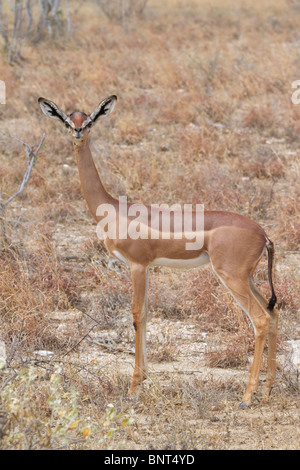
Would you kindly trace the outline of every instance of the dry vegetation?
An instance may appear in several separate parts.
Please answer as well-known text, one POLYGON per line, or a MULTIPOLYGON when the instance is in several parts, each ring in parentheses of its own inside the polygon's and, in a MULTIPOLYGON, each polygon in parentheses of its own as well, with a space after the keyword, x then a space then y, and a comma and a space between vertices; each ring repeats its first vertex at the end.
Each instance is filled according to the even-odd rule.
MULTIPOLYGON (((217 449, 299 449, 299 396, 298 373, 290 358, 290 343, 299 339, 299 275, 300 201, 299 178, 300 107, 291 103, 291 83, 299 78, 299 33, 300 3, 295 1, 166 0, 149 0, 141 18, 129 17, 125 26, 106 17, 94 1, 86 1, 72 17, 71 34, 37 43, 26 38, 19 63, 8 64, 4 52, 1 57, 0 79, 7 83, 7 105, 0 105, 1 131, 15 135, 33 145, 46 131, 46 139, 25 192, 7 209, 7 233, 10 243, 0 257, 1 335, 7 350, 7 366, 1 373, 0 434, 1 448, 36 448, 217 449), (148 340, 149 377, 139 398, 127 402, 126 393, 132 375, 134 335, 131 316, 131 284, 128 269, 118 264, 109 264, 108 255, 96 237, 95 228, 80 191, 78 175, 69 138, 58 123, 44 119, 36 102, 40 95, 52 100, 67 111, 91 111, 100 100, 115 92, 119 99, 115 112, 92 131, 91 144, 97 166, 108 190, 116 196, 127 194, 129 199, 149 203, 204 203, 207 209, 230 209, 255 219, 265 228, 276 247, 275 287, 281 312, 278 379, 270 403, 263 403, 260 394, 249 410, 237 410, 249 372, 254 340, 253 332, 242 313, 208 269, 182 272, 153 269, 150 276, 148 340), (51 356, 38 356, 38 350, 51 351, 51 356)), ((22 145, 0 133, 0 185, 3 197, 11 194, 22 181, 25 165, 22 145)), ((266 262, 262 259, 256 279, 261 289, 269 296, 266 262)))

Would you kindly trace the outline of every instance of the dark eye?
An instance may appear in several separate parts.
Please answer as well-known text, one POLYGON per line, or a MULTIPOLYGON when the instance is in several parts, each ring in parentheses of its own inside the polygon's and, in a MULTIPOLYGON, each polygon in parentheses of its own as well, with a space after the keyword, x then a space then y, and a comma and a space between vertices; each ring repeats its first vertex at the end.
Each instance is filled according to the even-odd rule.
POLYGON ((70 129, 71 128, 70 124, 66 121, 64 123, 67 129, 70 129))

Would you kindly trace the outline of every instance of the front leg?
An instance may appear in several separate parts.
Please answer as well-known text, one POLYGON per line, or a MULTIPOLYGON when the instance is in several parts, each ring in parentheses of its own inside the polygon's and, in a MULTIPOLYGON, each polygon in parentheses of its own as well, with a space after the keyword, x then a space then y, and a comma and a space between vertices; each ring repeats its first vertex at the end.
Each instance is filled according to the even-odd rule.
POLYGON ((132 307, 133 319, 133 323, 135 330, 135 366, 132 383, 128 392, 128 396, 132 395, 139 385, 146 377, 147 372, 146 351, 146 322, 147 308, 143 309, 145 298, 145 293, 147 285, 147 268, 139 264, 131 263, 131 273, 133 285, 133 303, 132 307))

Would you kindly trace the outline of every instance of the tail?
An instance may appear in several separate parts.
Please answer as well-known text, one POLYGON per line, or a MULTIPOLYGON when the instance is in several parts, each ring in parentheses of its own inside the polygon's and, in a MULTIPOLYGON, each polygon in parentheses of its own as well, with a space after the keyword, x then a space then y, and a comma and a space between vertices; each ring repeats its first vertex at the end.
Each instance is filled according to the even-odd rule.
POLYGON ((272 311, 277 301, 277 297, 276 297, 273 285, 272 278, 273 263, 274 253, 274 246, 272 242, 267 238, 266 246, 268 253, 268 277, 272 295, 271 298, 267 307, 268 310, 272 311))

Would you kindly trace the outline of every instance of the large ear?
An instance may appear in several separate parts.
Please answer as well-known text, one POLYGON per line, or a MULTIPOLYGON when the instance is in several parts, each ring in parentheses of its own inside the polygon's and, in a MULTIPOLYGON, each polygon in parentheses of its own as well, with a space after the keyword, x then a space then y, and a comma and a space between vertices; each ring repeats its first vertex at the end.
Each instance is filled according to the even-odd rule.
POLYGON ((111 113, 114 109, 117 100, 117 96, 116 95, 112 95, 100 103, 96 109, 92 112, 84 122, 82 126, 84 128, 93 125, 98 119, 99 118, 107 115, 111 113))
POLYGON ((62 122, 68 127, 73 125, 72 121, 71 120, 63 111, 58 108, 56 104, 42 97, 41 96, 38 100, 38 101, 40 105, 42 112, 49 117, 60 120, 62 122))

